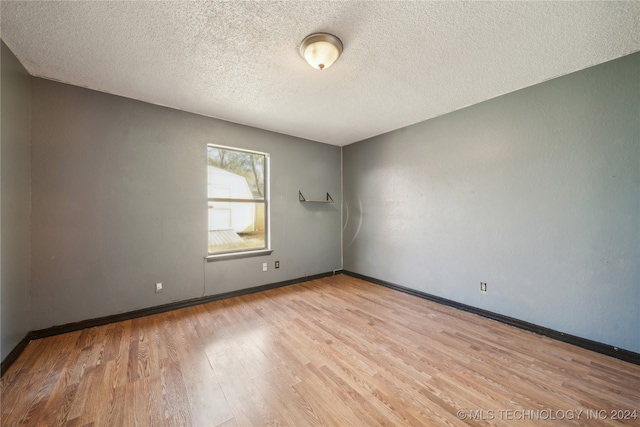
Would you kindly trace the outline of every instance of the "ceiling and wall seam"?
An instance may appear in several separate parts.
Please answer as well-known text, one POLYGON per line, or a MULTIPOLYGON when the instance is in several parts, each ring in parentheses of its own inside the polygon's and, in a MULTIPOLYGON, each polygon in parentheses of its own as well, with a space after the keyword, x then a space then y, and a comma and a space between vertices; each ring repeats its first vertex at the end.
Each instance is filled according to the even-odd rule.
POLYGON ((640 2, 404 2, 364 2, 294 1, 283 4, 275 2, 16 2, 3 2, 1 36, 33 76, 43 78, 317 142, 343 146, 389 132, 555 78, 640 51, 640 2), (313 70, 300 56, 297 48, 307 34, 325 31, 336 35, 344 42, 344 54, 326 71, 313 70))

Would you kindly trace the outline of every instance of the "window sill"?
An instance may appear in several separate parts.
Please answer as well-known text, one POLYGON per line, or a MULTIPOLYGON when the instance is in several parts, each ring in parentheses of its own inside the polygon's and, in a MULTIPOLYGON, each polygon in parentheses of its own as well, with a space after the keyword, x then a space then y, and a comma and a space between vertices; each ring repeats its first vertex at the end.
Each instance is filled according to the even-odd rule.
POLYGON ((271 249, 259 249, 261 250, 238 252, 226 253, 216 254, 212 254, 205 257, 206 262, 212 262, 226 260, 245 258, 252 257, 269 255, 274 251, 271 249))

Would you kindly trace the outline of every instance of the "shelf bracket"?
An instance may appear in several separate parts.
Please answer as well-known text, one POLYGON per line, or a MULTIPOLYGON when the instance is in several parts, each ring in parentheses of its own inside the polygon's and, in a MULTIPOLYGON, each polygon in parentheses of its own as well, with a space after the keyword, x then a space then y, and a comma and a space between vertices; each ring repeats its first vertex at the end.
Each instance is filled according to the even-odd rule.
POLYGON ((329 203, 333 203, 334 201, 328 192, 326 194, 326 200, 312 200, 306 199, 299 189, 299 202, 312 202, 329 203))

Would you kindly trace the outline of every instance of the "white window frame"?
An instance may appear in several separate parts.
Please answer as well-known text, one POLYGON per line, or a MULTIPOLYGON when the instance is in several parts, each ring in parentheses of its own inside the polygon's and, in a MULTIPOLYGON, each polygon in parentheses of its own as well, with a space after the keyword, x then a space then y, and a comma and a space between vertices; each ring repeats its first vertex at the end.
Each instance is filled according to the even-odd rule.
MULTIPOLYGON (((211 197, 207 194, 207 212, 209 208, 209 202, 250 203, 257 205, 264 204, 265 228, 265 247, 257 249, 248 249, 232 250, 210 253, 207 244, 207 253, 206 260, 210 262, 213 261, 268 255, 272 253, 271 244, 270 205, 270 154, 268 153, 214 144, 207 144, 207 153, 209 148, 213 148, 264 156, 264 197, 262 199, 250 199, 228 198, 211 197)), ((209 174, 207 168, 207 193, 209 187, 209 174)), ((209 231, 209 215, 207 215, 207 234, 209 231)))

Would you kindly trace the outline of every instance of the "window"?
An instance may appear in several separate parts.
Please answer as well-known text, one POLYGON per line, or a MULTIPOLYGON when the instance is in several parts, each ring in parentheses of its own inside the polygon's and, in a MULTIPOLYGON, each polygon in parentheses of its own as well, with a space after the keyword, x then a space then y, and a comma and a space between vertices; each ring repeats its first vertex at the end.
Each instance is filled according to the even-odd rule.
POLYGON ((226 258, 237 256, 262 255, 270 252, 269 223, 269 154, 212 145, 207 146, 208 177, 208 247, 209 259, 226 258))

